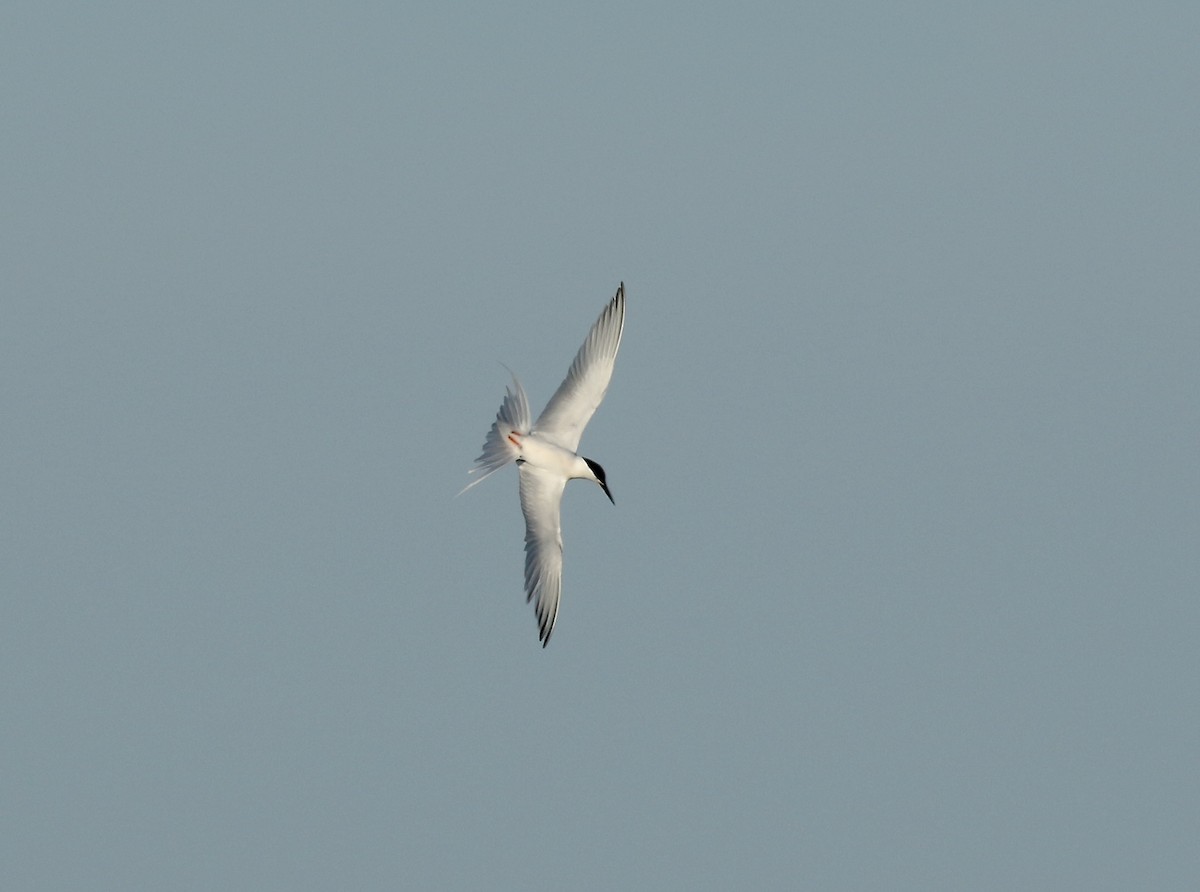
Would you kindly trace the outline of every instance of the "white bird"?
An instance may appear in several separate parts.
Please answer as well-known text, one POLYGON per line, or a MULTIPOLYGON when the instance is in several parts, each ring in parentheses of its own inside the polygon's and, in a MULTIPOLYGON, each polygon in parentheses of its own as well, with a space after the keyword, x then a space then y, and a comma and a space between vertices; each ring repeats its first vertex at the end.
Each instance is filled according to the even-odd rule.
POLYGON ((560 506, 565 485, 571 478, 595 481, 614 504, 602 466, 576 452, 583 431, 606 394, 620 343, 625 317, 624 283, 593 325, 566 376, 536 421, 531 424, 527 398, 515 374, 479 456, 469 473, 484 473, 461 491, 466 491, 512 461, 519 463, 520 498, 526 526, 525 588, 528 601, 534 601, 540 639, 545 647, 555 626, 561 594, 563 544, 561 539, 560 506))

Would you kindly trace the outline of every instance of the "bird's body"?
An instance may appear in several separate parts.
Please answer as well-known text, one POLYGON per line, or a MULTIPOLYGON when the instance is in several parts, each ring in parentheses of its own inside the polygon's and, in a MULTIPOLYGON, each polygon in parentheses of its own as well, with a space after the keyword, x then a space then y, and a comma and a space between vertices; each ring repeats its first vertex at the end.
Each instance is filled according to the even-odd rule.
POLYGON ((541 641, 546 645, 555 625, 561 593, 562 557, 560 510, 562 493, 569 479, 585 479, 597 483, 612 501, 603 468, 576 452, 581 434, 605 395, 621 339, 625 314, 623 283, 594 325, 577 354, 567 376, 536 421, 531 423, 527 398, 515 374, 472 473, 483 472, 482 476, 467 486, 465 491, 508 463, 518 462, 520 473, 520 497, 526 524, 525 587, 529 601, 534 601, 541 641))
POLYGON ((525 435, 512 434, 518 453, 516 460, 519 464, 547 472, 565 479, 592 479, 593 473, 584 458, 544 437, 535 430, 525 435))

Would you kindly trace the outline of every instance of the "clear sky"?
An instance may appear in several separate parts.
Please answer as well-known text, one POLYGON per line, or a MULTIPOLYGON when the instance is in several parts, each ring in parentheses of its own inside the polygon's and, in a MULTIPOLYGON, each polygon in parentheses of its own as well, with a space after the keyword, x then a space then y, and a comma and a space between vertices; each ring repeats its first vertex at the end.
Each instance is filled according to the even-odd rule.
POLYGON ((1200 198, 1200 7, 1193 3, 337 3, 13 3, 0 14, 0 498, 0 888, 25 889, 951 889, 1192 889, 1200 871, 1200 198), (456 499, 514 368, 538 412, 620 280, 628 287, 628 322, 612 385, 581 446, 606 468, 616 507, 594 485, 571 484, 564 500, 565 586, 557 630, 545 651, 522 591, 523 531, 512 468, 456 499))

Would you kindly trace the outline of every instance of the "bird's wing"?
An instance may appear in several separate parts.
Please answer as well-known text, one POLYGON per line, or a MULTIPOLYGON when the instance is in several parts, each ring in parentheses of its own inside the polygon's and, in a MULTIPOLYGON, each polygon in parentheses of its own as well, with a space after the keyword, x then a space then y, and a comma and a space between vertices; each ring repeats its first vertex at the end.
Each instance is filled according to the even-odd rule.
POLYGON ((561 501, 567 478, 558 474, 520 463, 520 498, 526 525, 525 589, 528 601, 534 601, 540 636, 543 646, 547 644, 555 624, 560 599, 563 561, 560 516, 561 501))
POLYGON ((533 429, 547 439, 572 451, 576 451, 583 431, 603 399, 611 378, 625 320, 625 303, 623 282, 614 296, 594 324, 575 358, 565 379, 556 391, 535 423, 533 429))

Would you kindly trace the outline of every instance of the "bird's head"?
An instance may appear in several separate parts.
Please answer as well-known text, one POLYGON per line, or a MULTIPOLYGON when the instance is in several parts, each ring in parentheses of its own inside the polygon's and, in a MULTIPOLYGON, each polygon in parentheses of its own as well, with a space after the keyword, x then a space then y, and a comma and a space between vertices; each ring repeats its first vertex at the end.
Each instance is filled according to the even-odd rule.
POLYGON ((594 479, 609 498, 611 502, 615 505, 615 501, 607 485, 605 472, 601 465, 591 459, 583 458, 584 461, 592 473, 594 479))

